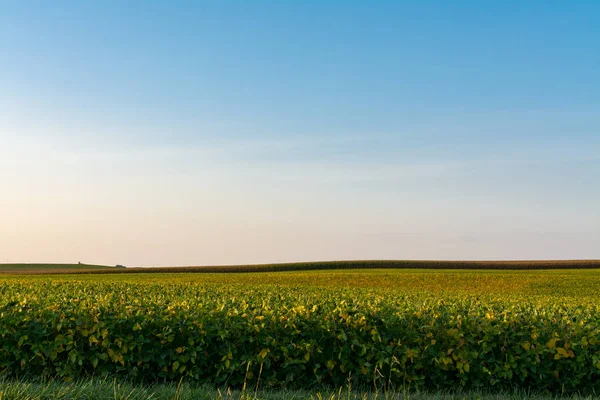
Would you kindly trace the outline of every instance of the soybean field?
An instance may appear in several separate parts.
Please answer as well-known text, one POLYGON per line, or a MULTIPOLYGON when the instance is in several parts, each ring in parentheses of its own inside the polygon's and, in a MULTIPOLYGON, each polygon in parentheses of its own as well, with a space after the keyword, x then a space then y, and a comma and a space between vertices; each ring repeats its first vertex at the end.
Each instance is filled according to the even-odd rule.
POLYGON ((407 388, 417 390, 539 390, 553 393, 600 392, 600 269, 505 270, 351 269, 238 273, 161 273, 66 275, 0 275, 0 373, 11 378, 45 377, 68 381, 91 377, 118 377, 134 382, 185 382, 235 388, 252 387, 302 389, 314 387, 407 388))

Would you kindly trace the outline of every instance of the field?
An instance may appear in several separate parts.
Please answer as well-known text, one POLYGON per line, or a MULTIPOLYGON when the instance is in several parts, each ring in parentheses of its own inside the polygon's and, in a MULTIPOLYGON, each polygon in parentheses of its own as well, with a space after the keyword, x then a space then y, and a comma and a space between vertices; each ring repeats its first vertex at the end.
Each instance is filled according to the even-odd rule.
POLYGON ((600 392, 600 269, 510 270, 344 269, 338 270, 244 273, 162 273, 62 275, 5 275, 0 278, 0 371, 9 378, 29 379, 48 377, 67 382, 91 377, 126 380, 138 384, 179 383, 243 390, 248 387, 269 390, 290 390, 318 388, 355 388, 377 392, 404 390, 444 391, 449 390, 505 392, 514 390, 588 394, 600 392))
POLYGON ((103 271, 107 272, 116 271, 115 267, 99 265, 77 264, 0 264, 0 274, 37 274, 60 273, 75 273, 80 272, 103 271))
MULTIPOLYGON (((575 260, 501 261, 446 261, 424 260, 362 260, 358 261, 333 261, 265 264, 243 265, 206 266, 166 267, 121 268, 116 269, 111 267, 91 268, 78 270, 58 270, 53 273, 170 273, 224 273, 302 271, 323 270, 358 269, 464 269, 479 270, 483 269, 518 270, 579 269, 591 269, 600 268, 600 260, 575 260)), ((14 270, 26 274, 26 270, 17 268, 14 270)))

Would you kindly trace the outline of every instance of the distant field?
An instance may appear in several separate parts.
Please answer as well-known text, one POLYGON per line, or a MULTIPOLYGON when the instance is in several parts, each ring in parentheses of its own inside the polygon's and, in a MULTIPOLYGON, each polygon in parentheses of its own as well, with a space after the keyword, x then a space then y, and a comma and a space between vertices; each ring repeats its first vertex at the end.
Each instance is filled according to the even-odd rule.
POLYGON ((128 268, 92 271, 79 271, 83 273, 91 272, 96 273, 199 273, 222 273, 255 272, 300 271, 319 270, 370 269, 455 269, 524 270, 563 269, 577 269, 600 268, 600 260, 556 260, 534 261, 439 261, 417 260, 359 260, 357 261, 324 261, 293 263, 207 266, 163 267, 128 268))
POLYGON ((303 271, 322 270, 382 269, 432 269, 439 270, 443 269, 492 270, 534 270, 557 269, 593 269, 600 268, 600 260, 553 260, 531 261, 443 261, 421 260, 358 260, 356 261, 323 261, 291 263, 234 265, 214 266, 188 266, 158 267, 118 268, 112 266, 77 264, 0 264, 0 273, 15 274, 86 274, 125 273, 129 274, 150 273, 223 273, 303 271))
POLYGON ((92 271, 113 271, 118 268, 108 266, 98 265, 76 264, 0 264, 0 274, 5 273, 16 274, 63 273, 89 272, 92 271))

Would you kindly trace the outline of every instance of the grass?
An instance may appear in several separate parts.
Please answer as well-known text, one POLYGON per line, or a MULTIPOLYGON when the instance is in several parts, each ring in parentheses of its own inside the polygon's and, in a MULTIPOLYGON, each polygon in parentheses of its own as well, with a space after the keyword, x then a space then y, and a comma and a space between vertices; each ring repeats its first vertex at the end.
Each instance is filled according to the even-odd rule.
POLYGON ((100 265, 76 264, 28 264, 22 263, 20 264, 0 264, 0 274, 33 274, 68 273, 96 271, 107 271, 107 272, 116 270, 115 267, 100 265))
POLYGON ((556 396, 540 393, 518 392, 499 394, 480 392, 456 393, 445 392, 431 393, 399 391, 366 392, 362 391, 355 391, 342 387, 337 390, 273 390, 252 388, 248 390, 217 389, 205 386, 196 386, 185 384, 159 384, 142 386, 110 379, 90 379, 66 383, 58 381, 36 382, 17 380, 0 380, 0 400, 146 400, 150 399, 161 400, 210 400, 335 400, 460 400, 467 399, 490 400, 519 400, 523 399, 540 400, 560 399, 581 400, 590 400, 598 397, 592 396, 556 396))

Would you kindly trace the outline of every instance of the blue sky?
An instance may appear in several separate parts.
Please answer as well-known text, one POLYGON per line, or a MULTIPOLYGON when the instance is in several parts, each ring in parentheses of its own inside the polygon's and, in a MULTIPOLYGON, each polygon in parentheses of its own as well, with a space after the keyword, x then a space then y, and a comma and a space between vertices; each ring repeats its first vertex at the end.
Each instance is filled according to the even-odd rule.
POLYGON ((28 2, 8 1, 0 5, 0 219, 0 261, 82 261, 142 265, 189 265, 363 258, 489 259, 600 258, 600 4, 596 2, 365 2, 317 1, 28 2))

